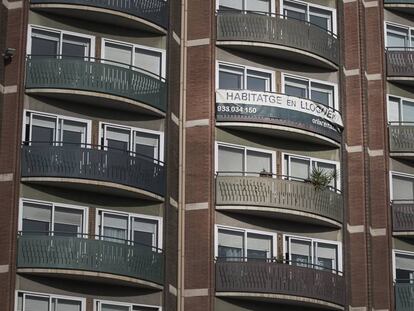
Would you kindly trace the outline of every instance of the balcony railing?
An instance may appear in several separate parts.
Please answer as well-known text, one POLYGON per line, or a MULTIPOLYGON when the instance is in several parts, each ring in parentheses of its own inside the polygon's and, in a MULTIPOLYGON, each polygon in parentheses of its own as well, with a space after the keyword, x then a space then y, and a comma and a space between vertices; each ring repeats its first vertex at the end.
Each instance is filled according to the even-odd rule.
POLYGON ((230 174, 220 172, 216 179, 216 205, 247 206, 257 206, 273 208, 279 208, 308 213, 328 218, 341 223, 343 218, 343 202, 342 195, 337 191, 328 188, 320 189, 309 183, 284 179, 284 175, 277 178, 263 177, 239 176, 221 176, 230 174))
POLYGON ((387 75, 390 77, 414 77, 414 48, 402 47, 397 47, 395 48, 388 48, 386 52, 387 64, 387 75))
POLYGON ((389 127, 388 125, 389 131, 389 136, 390 150, 391 152, 408 153, 414 153, 414 122, 390 122, 389 127))
POLYGON ((228 11, 219 11, 217 14, 217 40, 234 41, 244 41, 265 43, 281 45, 306 51, 326 59, 335 64, 339 64, 339 43, 337 37, 331 32, 308 22, 291 18, 281 15, 259 12, 230 10, 228 11))
POLYGON ((410 280, 396 280, 395 287, 394 285, 395 293, 395 310, 398 311, 410 311, 414 310, 414 284, 410 284, 410 280))
POLYGON ((88 58, 61 56, 28 56, 26 67, 26 89, 64 89, 77 90, 101 93, 122 97, 143 103, 165 112, 166 110, 166 84, 164 79, 152 73, 140 68, 129 65, 111 61, 88 57, 88 58))
POLYGON ((229 292, 288 295, 292 296, 310 298, 332 303, 338 305, 345 305, 345 290, 343 277, 339 274, 314 268, 309 268, 283 263, 279 263, 274 260, 266 261, 253 260, 241 262, 239 261, 222 261, 218 260, 216 263, 216 292, 229 292))
POLYGON ((164 258, 161 250, 153 247, 127 241, 107 237, 93 236, 78 234, 71 236, 66 233, 55 233, 23 232, 18 237, 18 249, 17 268, 82 270, 85 271, 107 273, 139 279, 159 284, 163 284, 163 272, 164 258))
POLYGON ((87 6, 111 10, 116 11, 144 19, 163 27, 163 28, 167 28, 168 18, 168 2, 163 0, 118 0, 114 1, 102 0, 30 0, 32 4, 65 4, 87 6))
POLYGON ((48 177, 71 178, 104 181, 128 186, 144 190, 153 193, 157 195, 164 196, 165 190, 165 166, 161 161, 138 154, 121 150, 91 145, 84 145, 63 143, 43 143, 30 142, 22 146, 22 162, 21 169, 22 177, 48 177))
POLYGON ((396 201, 396 200, 391 203, 392 212, 393 232, 405 232, 414 231, 414 201, 407 200, 401 201, 396 201))
POLYGON ((387 4, 414 4, 414 0, 384 0, 384 3, 387 4))

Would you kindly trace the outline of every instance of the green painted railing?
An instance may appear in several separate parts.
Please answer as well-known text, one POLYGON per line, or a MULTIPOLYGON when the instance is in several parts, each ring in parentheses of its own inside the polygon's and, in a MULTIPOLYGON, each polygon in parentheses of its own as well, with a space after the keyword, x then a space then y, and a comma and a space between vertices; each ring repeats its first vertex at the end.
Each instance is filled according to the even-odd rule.
POLYGON ((140 68, 124 64, 93 58, 87 58, 60 56, 28 56, 26 67, 26 89, 34 89, 44 88, 51 89, 55 88, 88 91, 108 94, 122 97, 144 103, 165 112, 166 110, 166 99, 167 87, 164 79, 140 68))
POLYGON ((387 4, 414 4, 414 0, 384 0, 384 3, 387 4))
POLYGON ((414 310, 414 284, 411 284, 407 282, 405 283, 400 283, 397 279, 397 283, 395 285, 395 310, 398 311, 410 311, 414 310))
POLYGON ((410 153, 414 153, 414 123, 406 122, 408 123, 401 123, 395 122, 388 125, 389 131, 389 136, 390 150, 391 152, 410 153))
POLYGON ((106 273, 130 277, 160 284, 163 284, 163 271, 164 259, 161 251, 152 247, 144 245, 131 244, 129 241, 120 241, 120 243, 106 240, 68 236, 60 236, 36 235, 24 233, 18 236, 18 251, 17 268, 26 268, 63 269, 88 271, 106 273))

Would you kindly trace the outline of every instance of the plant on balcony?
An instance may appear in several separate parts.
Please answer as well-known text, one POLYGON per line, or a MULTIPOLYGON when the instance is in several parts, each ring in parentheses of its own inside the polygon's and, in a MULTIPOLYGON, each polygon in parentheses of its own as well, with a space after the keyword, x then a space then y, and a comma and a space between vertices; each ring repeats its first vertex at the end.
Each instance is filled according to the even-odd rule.
POLYGON ((261 172, 259 174, 260 177, 270 177, 270 178, 272 177, 272 173, 270 172, 268 172, 263 168, 261 172))
POLYGON ((315 167, 314 167, 310 175, 309 181, 315 188, 315 190, 322 190, 328 187, 331 182, 331 181, 335 179, 337 175, 337 171, 329 172, 321 168, 315 167))

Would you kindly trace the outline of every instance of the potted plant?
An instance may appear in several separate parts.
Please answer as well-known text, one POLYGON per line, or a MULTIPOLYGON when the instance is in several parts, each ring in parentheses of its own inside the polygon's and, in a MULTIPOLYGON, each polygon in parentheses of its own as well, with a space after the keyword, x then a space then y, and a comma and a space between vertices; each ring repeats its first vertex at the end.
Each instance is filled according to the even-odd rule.
POLYGON ((318 167, 314 167, 310 175, 309 182, 314 186, 316 190, 322 190, 328 187, 331 182, 331 181, 335 179, 337 174, 336 172, 337 171, 329 172, 324 169, 318 167))

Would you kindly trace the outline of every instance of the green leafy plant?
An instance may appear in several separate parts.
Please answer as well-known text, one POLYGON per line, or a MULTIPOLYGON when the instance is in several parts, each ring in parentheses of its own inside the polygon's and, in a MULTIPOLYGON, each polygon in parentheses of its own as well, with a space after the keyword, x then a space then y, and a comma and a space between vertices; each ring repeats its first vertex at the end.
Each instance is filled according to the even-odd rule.
POLYGON ((334 180, 337 176, 337 175, 336 171, 330 172, 329 172, 324 169, 316 167, 314 167, 310 175, 310 179, 309 182, 314 186, 316 190, 322 190, 329 186, 329 185, 333 179, 334 180))

